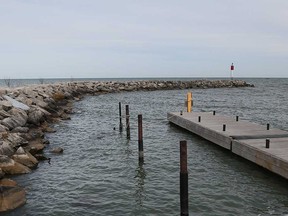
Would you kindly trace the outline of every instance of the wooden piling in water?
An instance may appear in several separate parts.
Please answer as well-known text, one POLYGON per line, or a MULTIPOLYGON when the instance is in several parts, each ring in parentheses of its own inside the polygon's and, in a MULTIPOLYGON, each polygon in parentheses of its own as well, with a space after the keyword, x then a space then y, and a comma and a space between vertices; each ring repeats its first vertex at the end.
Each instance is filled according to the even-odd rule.
POLYGON ((119 102, 119 121, 120 119, 119 125, 119 129, 121 133, 123 129, 122 119, 121 108, 121 102, 119 102))
POLYGON ((126 129, 127 139, 130 139, 130 126, 129 117, 130 119, 129 110, 129 105, 127 105, 125 106, 126 110, 126 129))
POLYGON ((144 155, 143 140, 143 133, 142 120, 142 116, 140 113, 138 116, 138 143, 139 159, 139 163, 143 163, 144 161, 144 155))
POLYGON ((180 141, 180 215, 183 216, 187 216, 189 215, 188 204, 188 179, 187 160, 187 141, 180 141))

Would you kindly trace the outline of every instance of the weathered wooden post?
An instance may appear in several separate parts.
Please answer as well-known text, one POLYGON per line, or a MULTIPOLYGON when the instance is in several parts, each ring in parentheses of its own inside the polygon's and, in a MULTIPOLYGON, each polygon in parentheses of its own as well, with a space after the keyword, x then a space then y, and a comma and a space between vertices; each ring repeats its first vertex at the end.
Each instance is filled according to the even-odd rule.
POLYGON ((238 123, 239 119, 239 116, 236 116, 236 120, 238 123))
POLYGON ((187 95, 187 112, 191 112, 192 110, 192 105, 193 101, 192 96, 192 92, 188 92, 187 95))
POLYGON ((198 116, 198 122, 201 122, 201 116, 198 116))
POLYGON ((127 139, 130 139, 130 127, 129 116, 130 118, 129 113, 129 105, 126 105, 126 129, 127 139))
POLYGON ((122 120, 121 107, 121 102, 119 102, 119 121, 120 119, 119 128, 120 132, 122 132, 123 128, 122 120))
POLYGON ((271 129, 270 128, 270 124, 267 124, 267 130, 271 129))
POLYGON ((213 111, 213 115, 217 114, 216 113, 216 111, 213 111))
POLYGON ((188 204, 188 180, 187 161, 187 142, 185 141, 180 141, 180 208, 181 216, 187 216, 189 215, 188 204))
POLYGON ((223 124, 223 131, 226 131, 226 124, 223 124))
POLYGON ((144 161, 144 156, 143 141, 143 133, 142 120, 142 116, 140 113, 138 116, 138 143, 139 159, 139 163, 143 163, 144 161))
POLYGON ((270 139, 266 139, 266 148, 270 148, 270 139))

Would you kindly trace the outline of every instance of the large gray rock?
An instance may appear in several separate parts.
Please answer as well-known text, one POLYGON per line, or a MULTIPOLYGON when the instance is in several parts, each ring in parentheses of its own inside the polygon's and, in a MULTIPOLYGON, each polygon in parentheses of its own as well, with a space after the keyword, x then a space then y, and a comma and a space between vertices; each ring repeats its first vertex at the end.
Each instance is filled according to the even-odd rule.
MULTIPOLYGON (((14 128, 11 132, 16 133, 28 133, 29 132, 29 128, 27 127, 18 127, 14 128)), ((1 124, 0 126, 1 128, 1 124)))
POLYGON ((56 147, 51 150, 50 151, 51 153, 55 153, 58 154, 63 153, 64 149, 60 147, 56 147))
POLYGON ((28 110, 30 109, 28 105, 27 107, 27 105, 20 102, 6 95, 4 95, 3 98, 4 98, 8 101, 12 103, 13 107, 22 109, 23 110, 28 110))
POLYGON ((26 202, 26 194, 24 189, 17 185, 18 184, 14 181, 9 179, 4 179, 0 180, 0 212, 9 211, 7 210, 12 210, 25 204, 26 202))
POLYGON ((28 152, 27 152, 21 147, 20 146, 12 157, 13 160, 17 162, 30 168, 31 169, 33 169, 37 167, 38 163, 37 159, 28 152))
POLYGON ((33 104, 33 100, 32 99, 27 97, 26 95, 22 94, 20 94, 16 99, 16 100, 25 104, 28 106, 31 106, 33 104))
POLYGON ((8 111, 13 107, 12 103, 6 100, 2 100, 4 101, 0 101, 0 108, 1 106, 4 111, 8 111))
POLYGON ((27 145, 28 143, 27 141, 20 136, 20 134, 16 133, 8 133, 5 135, 5 139, 0 142, 0 155, 3 155, 12 156, 15 152, 17 148, 23 145, 27 145))
POLYGON ((32 108, 31 108, 28 114, 28 118, 27 122, 35 125, 41 125, 39 124, 45 120, 45 114, 49 112, 45 111, 39 107, 34 107, 32 108))
POLYGON ((2 141, 0 144, 0 155, 5 155, 10 156, 14 154, 15 150, 10 143, 6 141, 2 141))
POLYGON ((5 126, 0 124, 0 133, 3 132, 5 132, 9 130, 10 129, 5 126))
POLYGON ((28 117, 27 113, 23 110, 15 108, 11 108, 13 109, 9 110, 9 115, 10 113, 11 117, 6 118, 2 120, 2 125, 6 126, 10 130, 14 129, 15 128, 20 126, 20 127, 25 125, 27 121, 28 117))
MULTIPOLYGON (((0 110, 0 117, 2 117, 2 119, 5 118, 12 116, 11 115, 3 109, 4 110, 0 110)), ((11 106, 11 108, 12 108, 12 107, 11 106)))
POLYGON ((23 134, 19 133, 8 133, 8 136, 6 140, 9 142, 10 142, 10 143, 14 148, 17 147, 21 146, 29 144, 28 143, 26 139, 24 139, 21 135, 23 134))
POLYGON ((21 164, 16 162, 12 159, 5 155, 0 155, 0 167, 4 173, 9 175, 18 174, 23 174, 30 173, 31 171, 31 169, 21 164))

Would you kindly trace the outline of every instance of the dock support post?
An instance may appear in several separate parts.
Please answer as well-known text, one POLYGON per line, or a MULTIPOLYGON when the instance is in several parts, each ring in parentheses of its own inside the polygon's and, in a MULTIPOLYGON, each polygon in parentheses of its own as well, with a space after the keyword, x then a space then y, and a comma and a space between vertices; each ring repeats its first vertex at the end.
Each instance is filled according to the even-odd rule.
POLYGON ((143 142, 143 136, 142 121, 142 116, 140 113, 138 116, 138 143, 139 159, 139 163, 143 163, 144 161, 144 157, 143 142))
POLYGON ((266 139, 266 148, 270 148, 270 139, 266 139))
POLYGON ((120 132, 122 132, 123 128, 122 120, 121 107, 121 102, 119 102, 119 121, 120 119, 119 128, 120 132))
POLYGON ((238 123, 239 119, 239 116, 236 116, 236 120, 238 123))
POLYGON ((216 111, 213 111, 213 115, 217 114, 216 113, 216 111))
POLYGON ((130 139, 130 127, 129 116, 130 118, 129 113, 129 105, 126 105, 125 109, 126 107, 126 129, 127 139, 130 139))
POLYGON ((191 112, 192 110, 192 103, 193 101, 192 96, 192 92, 188 92, 187 95, 187 112, 191 112))
POLYGON ((201 116, 198 116, 198 122, 201 122, 201 116))
POLYGON ((187 161, 187 141, 180 141, 180 208, 181 216, 187 216, 189 215, 188 206, 188 180, 187 161))
POLYGON ((267 130, 271 129, 270 128, 270 124, 267 124, 267 130))
POLYGON ((223 131, 226 131, 226 124, 223 124, 223 131))

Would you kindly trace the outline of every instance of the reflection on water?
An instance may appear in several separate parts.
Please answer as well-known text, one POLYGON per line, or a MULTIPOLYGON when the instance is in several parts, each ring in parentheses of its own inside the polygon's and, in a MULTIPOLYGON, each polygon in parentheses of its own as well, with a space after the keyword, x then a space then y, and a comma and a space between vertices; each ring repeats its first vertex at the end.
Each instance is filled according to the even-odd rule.
POLYGON ((142 207, 143 205, 143 201, 145 198, 145 190, 144 186, 145 184, 146 172, 144 168, 144 164, 143 162, 139 162, 139 166, 137 167, 135 171, 136 175, 135 176, 135 200, 137 205, 142 207))

